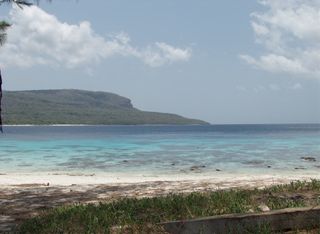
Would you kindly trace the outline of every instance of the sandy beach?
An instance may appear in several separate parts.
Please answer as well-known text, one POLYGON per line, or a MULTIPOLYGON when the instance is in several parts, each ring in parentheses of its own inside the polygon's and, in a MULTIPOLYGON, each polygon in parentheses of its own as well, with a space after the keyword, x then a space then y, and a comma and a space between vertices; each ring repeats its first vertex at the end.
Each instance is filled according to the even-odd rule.
POLYGON ((106 202, 125 197, 135 197, 139 198, 144 197, 161 196, 172 193, 188 193, 198 191, 211 191, 219 189, 238 188, 261 188, 272 185, 288 183, 297 180, 301 180, 320 179, 320 175, 316 173, 293 173, 290 175, 243 175, 220 174, 210 175, 206 174, 153 177, 119 175, 73 174, 60 174, 56 173, 44 174, 35 174, 0 174, 0 230, 11 230, 22 221, 28 218, 36 216, 45 209, 52 208, 63 205, 81 203, 81 204, 102 202, 106 202))
POLYGON ((194 173, 156 175, 133 173, 80 173, 75 172, 71 173, 54 172, 30 173, 6 173, 0 174, 0 187, 6 187, 33 184, 56 186, 92 186, 100 184, 134 184, 156 182, 162 181, 174 183, 178 183, 184 181, 189 181, 198 182, 205 181, 219 185, 225 185, 221 188, 237 187, 254 185, 261 183, 261 186, 271 185, 274 183, 286 183, 295 180, 307 180, 311 178, 320 179, 320 174, 316 171, 300 171, 296 171, 274 174, 240 173, 233 173, 217 172, 207 173, 199 171, 194 173))

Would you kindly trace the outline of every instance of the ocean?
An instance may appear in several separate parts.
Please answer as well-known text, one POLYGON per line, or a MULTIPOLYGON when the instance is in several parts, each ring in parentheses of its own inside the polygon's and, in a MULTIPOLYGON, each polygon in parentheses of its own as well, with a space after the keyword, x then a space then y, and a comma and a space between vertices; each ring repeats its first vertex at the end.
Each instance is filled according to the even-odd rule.
POLYGON ((154 126, 4 126, 4 134, 0 134, 0 174, 9 173, 114 173, 154 175, 176 175, 221 172, 229 173, 270 174, 293 173, 300 171, 316 173, 320 171, 320 124, 298 124, 296 125, 233 125, 181 126, 162 125, 154 126))

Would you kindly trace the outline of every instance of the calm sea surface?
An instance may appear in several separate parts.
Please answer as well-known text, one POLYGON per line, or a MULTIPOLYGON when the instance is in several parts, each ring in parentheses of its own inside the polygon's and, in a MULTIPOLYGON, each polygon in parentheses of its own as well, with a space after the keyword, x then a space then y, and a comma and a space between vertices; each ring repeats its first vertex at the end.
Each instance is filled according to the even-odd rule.
POLYGON ((226 172, 272 173, 293 172, 299 170, 320 172, 320 124, 315 125, 234 125, 190 126, 13 126, 4 128, 5 133, 0 136, 0 173, 41 172, 77 172, 94 173, 105 172, 169 174, 211 172, 217 169, 226 172), (301 157, 313 157, 317 160, 313 162, 302 160, 301 157))

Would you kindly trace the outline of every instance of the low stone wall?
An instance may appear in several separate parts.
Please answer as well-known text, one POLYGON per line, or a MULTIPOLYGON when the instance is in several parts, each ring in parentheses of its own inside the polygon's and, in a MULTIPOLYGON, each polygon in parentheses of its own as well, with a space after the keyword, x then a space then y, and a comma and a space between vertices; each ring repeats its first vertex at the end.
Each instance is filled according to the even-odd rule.
POLYGON ((200 233, 205 234, 240 233, 254 233, 257 228, 264 228, 273 233, 276 232, 283 232, 301 230, 320 228, 320 207, 313 207, 309 208, 296 208, 273 211, 261 213, 243 214, 245 215, 234 214, 217 216, 193 220, 179 221, 163 223, 165 230, 172 234, 191 234, 200 233))

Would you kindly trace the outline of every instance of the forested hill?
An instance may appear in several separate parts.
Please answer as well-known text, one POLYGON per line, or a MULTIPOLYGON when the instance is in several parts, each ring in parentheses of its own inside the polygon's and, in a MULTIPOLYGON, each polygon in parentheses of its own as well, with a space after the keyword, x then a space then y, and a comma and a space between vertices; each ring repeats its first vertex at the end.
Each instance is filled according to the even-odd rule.
POLYGON ((139 110, 133 107, 130 99, 112 93, 104 92, 98 92, 78 90, 37 90, 35 91, 4 91, 3 98, 3 114, 4 124, 85 124, 102 124, 100 125, 121 124, 125 125, 134 124, 207 124, 206 122, 199 120, 185 118, 179 115, 163 113, 149 112, 139 110))

